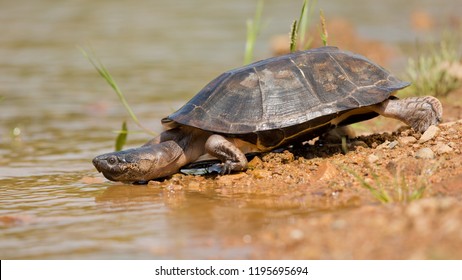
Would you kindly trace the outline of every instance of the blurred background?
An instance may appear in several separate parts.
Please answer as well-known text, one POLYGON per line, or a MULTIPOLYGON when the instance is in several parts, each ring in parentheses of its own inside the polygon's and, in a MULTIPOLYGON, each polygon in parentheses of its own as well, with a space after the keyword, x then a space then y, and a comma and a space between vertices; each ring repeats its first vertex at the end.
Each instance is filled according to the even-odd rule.
MULTIPOLYGON (((72 130, 83 128, 88 135, 88 125, 109 130, 114 129, 111 120, 121 121, 125 114, 112 91, 93 69, 77 47, 91 48, 112 73, 137 113, 155 130, 159 130, 157 118, 175 110, 180 104, 191 97, 209 81, 225 70, 243 65, 246 31, 246 20, 253 18, 258 1, 209 1, 205 0, 187 1, 139 0, 135 2, 123 1, 54 1, 50 0, 18 1, 3 0, 0 15, 0 95, 3 99, 2 104, 0 133, 2 142, 8 141, 8 135, 14 127, 22 128, 23 137, 31 137, 32 130, 49 131, 51 127, 41 127, 54 120, 58 122, 52 126, 64 126, 72 130), (83 124, 88 116, 91 123, 83 124)), ((440 40, 442 32, 460 27, 459 4, 457 0, 385 1, 354 0, 346 4, 341 1, 319 1, 312 19, 313 46, 320 45, 318 38, 319 22, 318 9, 324 9, 329 33, 329 43, 364 54, 398 74, 403 74, 407 55, 411 57, 417 42, 440 40)), ((263 11, 261 33, 257 40, 254 60, 263 59, 284 51, 288 45, 290 24, 299 17, 302 0, 278 1, 266 0, 263 11)))
MULTIPOLYGON (((95 208, 95 196, 101 192, 102 186, 88 183, 97 175, 90 162, 93 156, 113 150, 115 134, 124 120, 128 121, 129 129, 136 130, 115 94, 80 52, 79 46, 93 51, 111 72, 143 124, 160 133, 160 119, 177 109, 212 79, 227 70, 243 65, 247 20, 253 18, 258 1, 241 0, 227 1, 197 0, 193 1, 141 0, 76 0, 72 1, 42 0, 25 1, 1 0, 0 13, 0 214, 0 225, 4 228, 0 244, 1 258, 117 257, 152 256, 152 251, 139 255, 117 249, 143 243, 152 236, 142 230, 144 221, 117 234, 107 229, 115 226, 101 221, 131 219, 126 214, 108 213, 106 208, 95 208), (12 229, 11 224, 38 218, 43 222, 12 229), (84 241, 73 232, 91 232, 84 241), (122 242, 119 237, 127 234, 131 237, 122 242), (73 235, 74 243, 69 241, 69 235, 73 235)), ((460 0, 433 0, 383 1, 375 0, 325 1, 319 0, 312 19, 313 47, 319 46, 319 9, 324 9, 329 35, 329 43, 364 54, 405 79, 405 67, 408 58, 413 56, 419 43, 438 42, 444 32, 460 35, 460 0)), ((301 0, 276 1, 266 0, 263 7, 261 31, 256 44, 254 61, 288 51, 290 24, 300 16, 301 0)), ((166 232, 162 239, 174 230, 174 225, 164 224, 163 207, 159 206, 146 212, 158 215, 151 221, 153 226, 166 232)), ((136 146, 150 138, 145 134, 129 134, 128 146, 136 146)))

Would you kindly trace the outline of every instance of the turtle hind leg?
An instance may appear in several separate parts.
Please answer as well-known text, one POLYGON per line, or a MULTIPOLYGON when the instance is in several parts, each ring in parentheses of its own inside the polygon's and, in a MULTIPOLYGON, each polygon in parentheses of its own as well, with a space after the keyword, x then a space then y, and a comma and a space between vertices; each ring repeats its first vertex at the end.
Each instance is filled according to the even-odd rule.
POLYGON ((389 99, 379 104, 373 106, 373 110, 383 116, 397 119, 409 125, 417 132, 423 132, 427 130, 429 126, 438 124, 441 120, 443 111, 441 103, 437 98, 430 96, 423 97, 413 97, 401 99, 389 99))
POLYGON ((223 162, 217 165, 219 173, 224 174, 228 174, 234 171, 244 171, 247 167, 247 160, 245 154, 238 148, 224 137, 220 135, 215 134, 210 136, 207 140, 205 144, 205 148, 208 153, 222 161, 223 162))

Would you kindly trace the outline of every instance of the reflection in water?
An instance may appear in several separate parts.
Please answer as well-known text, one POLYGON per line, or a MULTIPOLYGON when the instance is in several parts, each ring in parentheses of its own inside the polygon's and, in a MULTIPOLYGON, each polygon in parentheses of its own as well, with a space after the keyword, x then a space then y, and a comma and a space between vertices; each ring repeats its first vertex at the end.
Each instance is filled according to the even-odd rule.
POLYGON ((252 232, 263 228, 270 223, 286 220, 292 214, 281 215, 281 209, 255 207, 244 202, 249 198, 241 194, 222 196, 213 190, 195 191, 164 188, 160 189, 155 187, 118 185, 109 187, 101 194, 95 198, 98 208, 105 211, 118 212, 137 211, 135 219, 140 219, 145 221, 144 229, 147 234, 145 241, 151 252, 174 253, 171 257, 180 258, 233 258, 246 257, 250 248, 230 246, 227 242, 234 236, 239 236, 244 240, 251 238, 252 232), (168 236, 168 239, 160 244, 153 236, 168 236), (157 209, 154 214, 148 210, 153 208, 157 209), (155 221, 150 215, 157 215, 155 221), (149 227, 151 231, 146 231, 149 227), (176 247, 179 243, 181 247, 176 247), (171 246, 175 247, 172 251, 171 246))
MULTIPOLYGON (((290 223, 296 215, 309 215, 312 210, 295 205, 281 204, 279 198, 264 194, 224 193, 213 185, 201 190, 186 189, 173 185, 167 189, 150 186, 133 186, 91 182, 82 179, 98 176, 91 163, 93 156, 112 150, 116 130, 127 116, 115 95, 78 51, 76 45, 91 45, 114 76, 140 119, 153 130, 160 131, 160 119, 175 110, 213 78, 224 71, 241 65, 245 34, 245 20, 253 16, 255 2, 243 0, 220 2, 205 0, 179 2, 163 0, 155 1, 141 0, 135 5, 128 1, 91 0, 58 2, 49 0, 28 1, 27 5, 18 1, 2 0, 0 12, 0 124, 0 255, 1 259, 22 258, 244 258, 252 254, 252 233, 276 225, 290 223)), ((341 1, 322 3, 326 16, 337 15, 352 19, 363 35, 372 35, 391 42, 415 41, 406 22, 413 7, 413 1, 375 1, 353 0, 357 5, 346 5, 341 1), (357 6, 368 10, 358 14, 357 6)), ((286 34, 291 21, 299 15, 300 1, 269 1, 265 2, 265 16, 267 23, 256 51, 256 58, 261 59, 271 55, 267 43, 273 34, 286 34)), ((439 19, 459 6, 458 0, 418 2, 420 8, 427 8, 439 19)), ((136 146, 147 140, 146 134, 129 134, 129 146, 136 146)), ((136 129, 129 121, 129 129, 136 129)))

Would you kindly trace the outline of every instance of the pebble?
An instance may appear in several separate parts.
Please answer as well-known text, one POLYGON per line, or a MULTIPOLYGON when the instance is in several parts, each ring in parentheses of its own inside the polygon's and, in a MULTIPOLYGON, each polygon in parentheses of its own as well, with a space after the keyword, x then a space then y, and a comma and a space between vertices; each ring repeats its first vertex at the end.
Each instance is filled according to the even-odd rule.
POLYGON ((437 126, 433 125, 431 125, 423 134, 420 138, 419 141, 419 143, 424 143, 436 137, 438 134, 440 130, 437 126))
POLYGON ((393 149, 394 148, 398 145, 398 141, 395 140, 391 142, 390 143, 388 146, 389 149, 393 149))
POLYGON ((391 149, 395 148, 398 144, 398 141, 395 140, 391 142, 387 140, 381 144, 378 147, 377 145, 377 149, 391 149))
POLYGON ((313 177, 314 181, 327 180, 331 180, 336 178, 339 176, 339 172, 336 167, 332 164, 326 161, 320 164, 317 171, 313 174, 313 177))
POLYGON ((412 144, 418 141, 417 140, 415 137, 411 136, 407 136, 399 138, 399 143, 403 145, 404 146, 409 145, 407 144, 412 144))
POLYGON ((253 169, 258 167, 262 167, 263 165, 263 161, 259 158, 261 157, 255 156, 252 160, 248 162, 248 167, 249 169, 253 169))
POLYGON ((379 160, 379 157, 376 155, 372 154, 367 157, 367 161, 370 163, 374 163, 379 160))
POLYGON ((449 145, 441 143, 438 143, 435 148, 436 153, 439 154, 444 154, 449 153, 453 151, 453 147, 452 149, 449 145))
POLYGON ((415 153, 415 157, 417 158, 424 159, 433 159, 435 156, 433 151, 429 148, 421 148, 415 153))

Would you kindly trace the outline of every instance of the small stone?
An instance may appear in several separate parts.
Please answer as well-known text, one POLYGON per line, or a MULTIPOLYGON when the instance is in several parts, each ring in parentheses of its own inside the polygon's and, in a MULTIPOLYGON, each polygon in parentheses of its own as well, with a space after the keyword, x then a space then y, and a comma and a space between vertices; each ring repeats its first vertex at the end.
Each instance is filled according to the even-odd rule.
POLYGON ((415 157, 417 158, 424 159, 433 159, 435 156, 433 151, 429 148, 421 148, 415 153, 415 157))
POLYGON ((399 143, 404 146, 411 144, 416 142, 418 140, 415 137, 411 136, 404 136, 406 137, 402 137, 399 139, 399 143))
POLYGON ((449 153, 453 151, 453 147, 452 149, 449 145, 441 143, 438 143, 435 148, 437 154, 444 154, 449 153))
POLYGON ((392 149, 398 145, 398 141, 395 140, 391 142, 387 140, 386 141, 382 143, 382 144, 377 147, 377 149, 392 149))
POLYGON ((323 161, 319 166, 313 177, 315 181, 336 179, 335 178, 339 175, 339 173, 336 167, 332 164, 326 161, 323 161))
POLYGON ((373 154, 372 154, 368 156, 367 161, 370 163, 374 163, 379 160, 379 157, 377 155, 373 154))
POLYGON ((376 147, 376 149, 386 149, 390 143, 387 139, 386 141, 376 147))
POLYGON ((390 142, 388 146, 389 149, 393 149, 394 148, 398 145, 398 141, 394 140, 395 141, 390 142))
POLYGON ((433 125, 431 125, 423 134, 420 138, 419 141, 419 143, 424 143, 436 137, 438 134, 440 130, 437 126, 433 125))
POLYGON ((263 166, 263 161, 259 158, 261 157, 255 156, 252 160, 248 162, 248 168, 251 169, 255 169, 255 168, 263 166))

